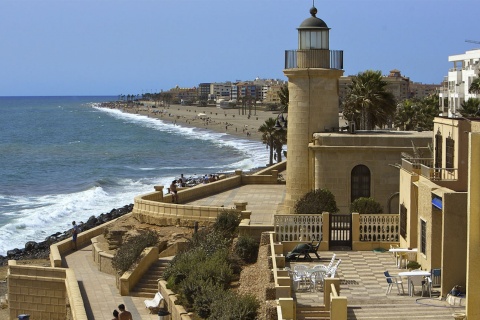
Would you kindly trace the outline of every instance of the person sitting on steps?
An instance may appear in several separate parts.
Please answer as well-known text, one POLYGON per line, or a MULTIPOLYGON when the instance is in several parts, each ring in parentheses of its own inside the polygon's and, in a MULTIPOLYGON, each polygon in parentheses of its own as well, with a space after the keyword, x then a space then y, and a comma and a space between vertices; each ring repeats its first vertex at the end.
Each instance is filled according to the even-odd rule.
POLYGON ((178 203, 177 187, 176 183, 178 182, 175 180, 173 180, 170 186, 170 191, 172 195, 172 203, 178 203))

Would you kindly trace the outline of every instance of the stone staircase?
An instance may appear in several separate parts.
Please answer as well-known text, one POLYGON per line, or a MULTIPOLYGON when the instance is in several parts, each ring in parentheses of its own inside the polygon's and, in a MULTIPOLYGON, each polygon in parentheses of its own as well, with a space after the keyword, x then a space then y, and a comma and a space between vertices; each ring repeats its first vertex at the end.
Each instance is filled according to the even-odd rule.
POLYGON ((150 266, 149 270, 145 273, 141 279, 131 291, 129 296, 143 297, 152 299, 158 291, 158 280, 162 278, 163 272, 170 262, 170 259, 160 259, 150 266))
POLYGON ((398 320, 405 319, 433 319, 437 320, 448 319, 453 319, 452 313, 463 311, 446 306, 440 300, 430 299, 416 299, 411 297, 410 301, 403 299, 393 300, 386 302, 381 300, 373 301, 348 301, 348 308, 347 319, 363 320, 364 319, 383 319, 394 319, 398 320))
POLYGON ((313 307, 304 306, 300 307, 297 307, 297 315, 296 319, 299 320, 323 320, 330 319, 330 313, 329 311, 325 311, 324 307, 313 307))
MULTIPOLYGON (((432 299, 406 297, 386 300, 380 297, 376 300, 351 299, 353 300, 348 302, 347 320, 382 320, 386 319, 393 320, 420 319, 445 320, 454 318, 453 314, 457 312, 461 313, 465 312, 463 308, 457 308, 448 306, 445 301, 441 301, 437 298, 430 298, 432 299)), ((321 306, 297 306, 297 320, 323 320, 330 319, 330 314, 321 306)))

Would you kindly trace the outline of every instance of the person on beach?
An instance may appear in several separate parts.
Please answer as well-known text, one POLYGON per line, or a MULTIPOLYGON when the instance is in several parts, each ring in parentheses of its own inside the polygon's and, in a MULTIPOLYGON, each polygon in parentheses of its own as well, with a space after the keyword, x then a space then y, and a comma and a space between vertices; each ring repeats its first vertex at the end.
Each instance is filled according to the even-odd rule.
POLYGON ((170 191, 172 195, 172 202, 174 203, 178 203, 177 187, 176 182, 177 184, 177 180, 173 180, 170 186, 170 191))
POLYGON ((118 318, 120 320, 133 320, 132 315, 130 312, 125 310, 125 308, 124 304, 120 304, 118 307, 118 308, 120 311, 118 318))
POLYGON ((111 319, 113 320, 118 320, 119 318, 119 312, 115 309, 114 308, 113 313, 114 318, 111 319))
POLYGON ((182 173, 179 180, 180 184, 181 187, 185 187, 186 185, 186 179, 182 173))
POLYGON ((77 250, 77 242, 78 226, 77 226, 75 221, 73 221, 72 224, 72 238, 73 246, 74 250, 77 250))

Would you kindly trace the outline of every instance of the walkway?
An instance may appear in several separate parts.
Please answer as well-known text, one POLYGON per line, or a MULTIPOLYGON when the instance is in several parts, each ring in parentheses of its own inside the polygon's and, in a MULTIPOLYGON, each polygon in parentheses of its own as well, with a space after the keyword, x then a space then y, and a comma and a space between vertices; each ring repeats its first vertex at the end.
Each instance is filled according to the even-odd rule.
POLYGON ((69 254, 65 258, 65 263, 69 268, 73 269, 77 278, 87 314, 89 320, 110 320, 113 318, 112 313, 114 309, 118 310, 117 306, 123 303, 132 314, 134 319, 158 320, 158 315, 149 313, 144 304, 145 298, 125 296, 120 296, 115 284, 115 277, 98 271, 97 265, 94 262, 92 256, 92 249, 91 245, 69 254))
MULTIPOLYGON (((108 320, 112 319, 112 312, 119 304, 123 303, 132 314, 134 319, 154 320, 158 320, 158 315, 150 314, 144 305, 145 298, 125 296, 120 296, 115 284, 115 277, 98 271, 98 269, 92 258, 92 250, 91 246, 87 246, 66 256, 64 262, 68 267, 73 269, 77 277, 89 320, 108 320)), ((195 205, 202 205, 223 206, 227 208, 234 207, 234 202, 241 201, 248 201, 247 210, 252 211, 251 219, 253 224, 260 224, 273 225, 273 215, 276 211, 279 204, 282 203, 285 196, 285 185, 247 185, 220 193, 216 195, 188 203, 195 205)))

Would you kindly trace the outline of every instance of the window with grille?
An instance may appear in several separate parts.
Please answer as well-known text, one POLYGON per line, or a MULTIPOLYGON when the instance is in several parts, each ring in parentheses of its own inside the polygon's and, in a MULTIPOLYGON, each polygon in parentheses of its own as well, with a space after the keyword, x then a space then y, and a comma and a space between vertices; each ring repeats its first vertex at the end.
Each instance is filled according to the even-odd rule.
POLYGON ((370 197, 370 182, 371 178, 370 175, 370 171, 368 167, 364 165, 357 165, 352 169, 351 174, 351 202, 361 197, 370 197))
POLYGON ((426 254, 426 240, 427 238, 426 231, 427 227, 426 222, 427 221, 421 220, 421 237, 420 252, 424 254, 426 254))
POLYGON ((407 233, 407 209, 402 203, 400 206, 400 235, 405 239, 406 239, 407 233))
POLYGON ((445 167, 448 169, 453 169, 454 167, 454 156, 455 140, 451 138, 449 136, 446 140, 446 163, 445 167))
POLYGON ((437 132, 436 136, 435 134, 435 162, 434 164, 435 168, 442 168, 442 136, 440 132, 437 132))

